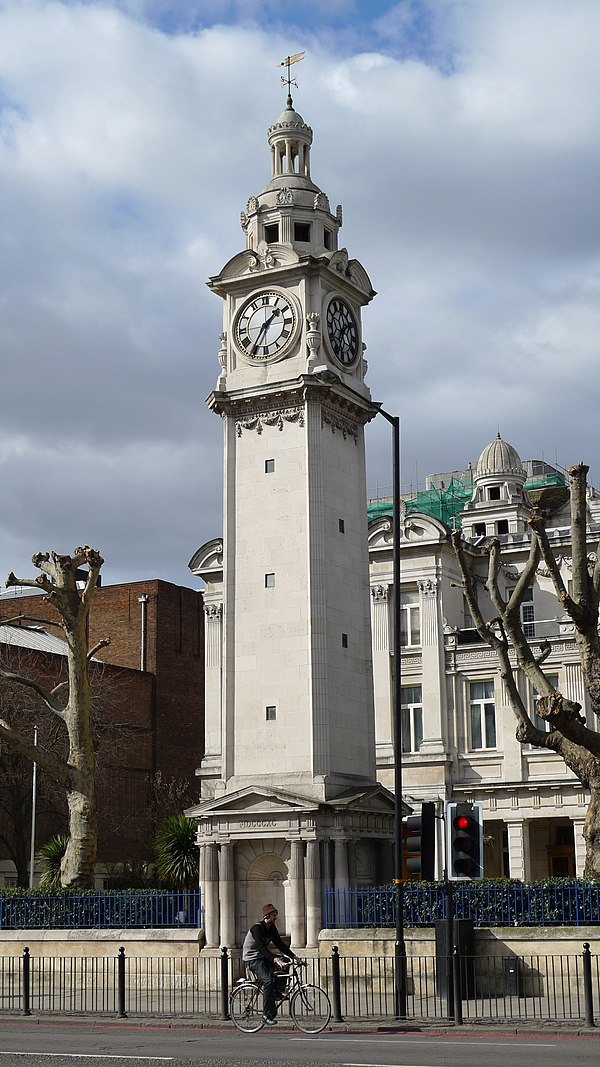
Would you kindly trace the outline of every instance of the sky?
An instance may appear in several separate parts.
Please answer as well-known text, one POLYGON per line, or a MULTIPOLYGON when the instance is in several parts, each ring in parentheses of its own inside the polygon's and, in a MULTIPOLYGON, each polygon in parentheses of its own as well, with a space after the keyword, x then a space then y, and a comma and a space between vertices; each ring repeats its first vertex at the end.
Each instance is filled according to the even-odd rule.
MULTIPOLYGON (((564 467, 584 459, 599 485, 598 445, 600 313, 600 3, 596 0, 316 0, 104 0, 0 0, 0 572, 33 577, 32 553, 91 544, 105 556, 104 583, 154 578, 195 586, 187 563, 201 544, 222 532, 222 426, 203 404, 216 382, 222 305, 204 282, 245 246, 239 213, 271 177, 266 132, 286 104, 278 63, 303 49, 293 104, 313 129, 312 178, 345 213, 340 241, 364 266, 378 295, 362 315, 372 396, 402 420, 402 483, 421 488, 427 474, 466 467, 499 432, 526 459, 541 458, 564 467)), ((368 493, 383 494, 391 484, 389 426, 377 419, 367 430, 368 493)))

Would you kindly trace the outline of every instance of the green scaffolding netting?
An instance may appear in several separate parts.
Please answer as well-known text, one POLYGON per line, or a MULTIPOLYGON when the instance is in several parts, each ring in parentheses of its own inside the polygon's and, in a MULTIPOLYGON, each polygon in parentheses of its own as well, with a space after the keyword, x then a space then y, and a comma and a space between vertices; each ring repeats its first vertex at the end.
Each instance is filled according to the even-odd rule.
MULTIPOLYGON (((463 510, 467 502, 471 499, 473 491, 472 484, 453 477, 448 486, 440 489, 432 488, 418 492, 402 498, 405 504, 407 513, 418 512, 439 519, 448 526, 456 526, 458 513, 463 510)), ((392 515, 392 502, 388 500, 368 503, 368 517, 369 521, 382 515, 392 515)))

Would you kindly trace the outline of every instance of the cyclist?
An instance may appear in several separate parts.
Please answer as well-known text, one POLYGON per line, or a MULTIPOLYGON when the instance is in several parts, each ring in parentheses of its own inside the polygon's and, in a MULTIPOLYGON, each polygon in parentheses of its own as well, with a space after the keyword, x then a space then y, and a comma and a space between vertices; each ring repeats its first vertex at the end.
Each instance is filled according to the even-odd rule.
POLYGON ((294 960, 298 965, 302 962, 283 942, 275 924, 278 912, 273 904, 268 903, 262 907, 262 920, 252 925, 245 937, 242 952, 243 960, 263 986, 263 1017, 266 1024, 271 1026, 276 1025, 275 986, 276 968, 283 968, 287 966, 286 958, 294 960), (278 951, 277 956, 267 947, 271 941, 278 951))

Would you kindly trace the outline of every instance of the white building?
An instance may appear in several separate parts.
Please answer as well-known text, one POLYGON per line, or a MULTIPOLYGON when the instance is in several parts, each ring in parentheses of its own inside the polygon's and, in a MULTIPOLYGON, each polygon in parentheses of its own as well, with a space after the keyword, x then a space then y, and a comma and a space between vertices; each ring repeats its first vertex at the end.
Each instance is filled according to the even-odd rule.
MULTIPOLYGON (((516 720, 510 708, 495 654, 478 638, 463 599, 460 572, 450 540, 450 529, 460 524, 464 537, 475 547, 490 535, 500 537, 506 588, 512 588, 529 552, 530 535, 527 523, 533 501, 541 501, 549 513, 548 530, 567 582, 570 568, 569 492, 560 473, 540 460, 523 465, 516 451, 499 437, 484 449, 474 469, 429 478, 427 491, 405 500, 402 512, 401 593, 403 780, 405 798, 411 804, 437 799, 441 806, 452 799, 483 802, 486 840, 484 855, 486 876, 533 879, 582 873, 585 858, 582 831, 589 796, 561 758, 548 750, 520 745, 515 738, 516 720)), ((392 687, 393 665, 391 623, 393 542, 390 503, 371 501, 369 531, 378 780, 391 787, 393 779, 392 687)), ((587 709, 581 670, 571 622, 567 620, 542 564, 521 613, 530 641, 548 639, 553 650, 543 666, 561 692, 587 709)), ((588 502, 590 530, 597 544, 600 527, 600 498, 590 489, 588 502)), ((518 671, 518 686, 532 712, 534 695, 524 675, 518 671)), ((483 579, 487 572, 487 557, 473 555, 483 579)))

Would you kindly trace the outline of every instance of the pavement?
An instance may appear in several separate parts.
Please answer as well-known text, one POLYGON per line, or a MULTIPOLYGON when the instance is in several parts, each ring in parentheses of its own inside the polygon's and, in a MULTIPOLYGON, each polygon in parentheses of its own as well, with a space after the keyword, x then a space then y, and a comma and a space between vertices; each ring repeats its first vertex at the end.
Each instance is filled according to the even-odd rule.
MULTIPOLYGON (((461 1026, 444 1019, 428 1019, 392 1020, 388 1018, 372 1016, 368 1018, 349 1017, 340 1022, 330 1022, 326 1032, 406 1034, 410 1033, 447 1034, 473 1034, 481 1037, 487 1034, 526 1035, 585 1036, 589 1038, 600 1038, 600 1026, 588 1027, 579 1019, 550 1020, 546 1019, 526 1019, 510 1020, 485 1018, 465 1021, 461 1026)), ((24 1015, 18 1012, 8 1011, 0 1013, 0 1028, 3 1020, 19 1019, 24 1027, 43 1025, 47 1026, 71 1023, 76 1019, 92 1028, 136 1025, 141 1028, 235 1030, 233 1023, 216 1015, 192 1016, 153 1016, 132 1014, 122 1017, 108 1013, 51 1013, 24 1015)), ((293 1024, 285 1017, 280 1020, 280 1031, 295 1030, 293 1024)))

